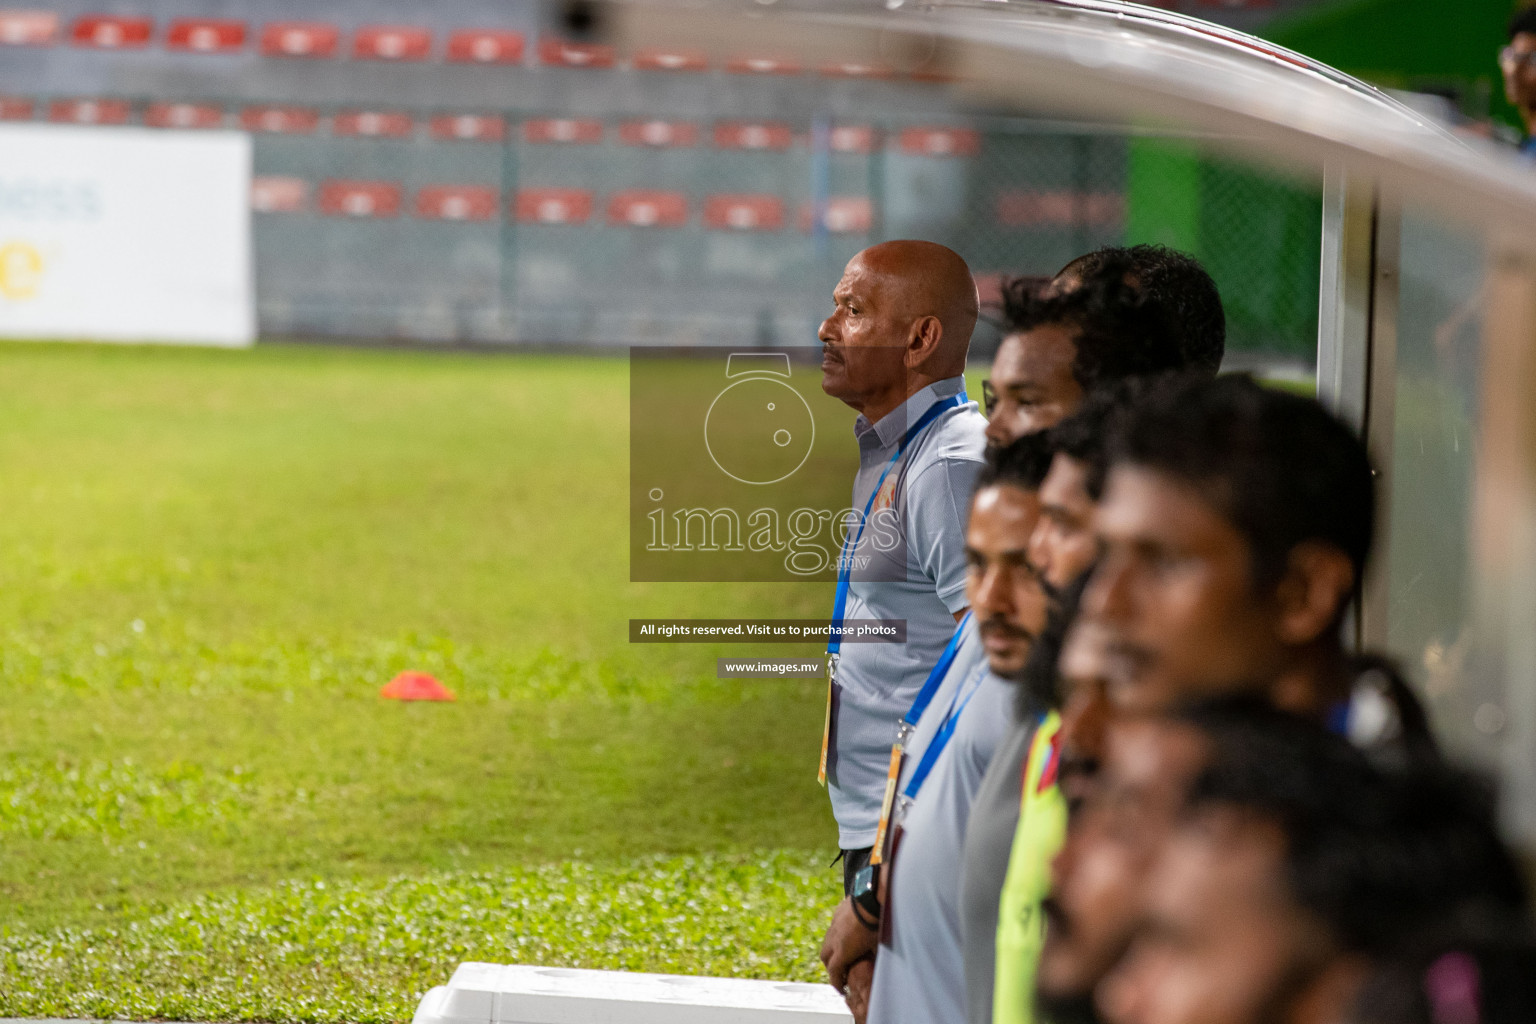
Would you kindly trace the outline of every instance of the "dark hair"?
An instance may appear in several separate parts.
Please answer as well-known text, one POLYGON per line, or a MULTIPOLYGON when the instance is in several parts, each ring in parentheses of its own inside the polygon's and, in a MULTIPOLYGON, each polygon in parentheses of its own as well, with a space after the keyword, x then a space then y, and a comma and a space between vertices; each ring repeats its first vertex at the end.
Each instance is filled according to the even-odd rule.
POLYGON ((1393 720, 1383 723, 1385 731, 1376 737, 1350 736, 1351 740, 1378 757, 1397 757, 1399 768, 1412 761, 1437 762, 1442 756, 1424 705, 1404 679, 1398 665, 1390 658, 1372 653, 1360 653, 1349 657, 1348 673, 1355 681, 1355 693, 1358 699, 1362 686, 1372 687, 1390 706, 1393 720))
POLYGON ((1362 988, 1352 1018, 1358 1024, 1446 1024, 1450 1021, 1467 1021, 1479 1024, 1528 1024, 1536 1019, 1536 936, 1527 918, 1480 907, 1427 935, 1405 943, 1405 948, 1383 960, 1362 988))
POLYGON ((1127 258, 1131 263, 1135 281, 1145 293, 1149 304, 1165 309, 1181 340, 1185 363, 1189 370, 1214 377, 1219 370, 1225 350, 1226 330, 1225 315, 1219 291, 1213 279, 1198 260, 1190 255, 1161 245, 1139 244, 1129 248, 1106 247, 1078 257, 1057 273, 1058 279, 1068 274, 1085 277, 1095 272, 1107 258, 1127 258))
POLYGON ((1514 13, 1508 25, 1508 35, 1511 42, 1520 34, 1536 34, 1536 6, 1528 6, 1514 13))
POLYGON ((1025 332, 1044 325, 1067 325, 1075 331, 1072 374, 1085 393, 1122 378, 1180 369, 1184 364, 1182 345, 1168 311, 1148 300, 1145 290, 1135 282, 1135 268, 1128 256, 1110 255, 1084 275, 1081 285, 1067 292, 1047 293, 1030 284, 1016 280, 1003 282, 1003 304, 1009 332, 1025 332))
POLYGON ((1031 491, 1038 489, 1050 467, 1052 452, 1046 432, 1038 431, 1024 435, 1007 445, 999 447, 988 447, 984 464, 977 477, 973 493, 979 493, 983 488, 1002 485, 1012 486, 1031 491))
POLYGON ((1084 465, 1086 472, 1086 488, 1090 498, 1096 502, 1101 498, 1109 461, 1109 439, 1115 423, 1148 391, 1167 384, 1171 378, 1166 374, 1155 377, 1130 377, 1104 386, 1090 393, 1074 413, 1047 431, 1052 453, 1065 455, 1084 465))
POLYGON ((1277 824, 1284 833, 1286 878, 1293 901, 1325 922, 1342 949, 1374 955, 1392 949, 1402 940, 1470 904, 1519 909, 1527 897, 1518 864, 1498 833, 1490 789, 1471 776, 1439 764, 1418 763, 1400 771, 1377 768, 1346 740, 1313 722, 1250 701, 1231 701, 1188 711, 1183 716, 1209 739, 1211 756, 1189 791, 1190 807, 1236 806, 1277 824))
POLYGON ((1305 540, 1334 545, 1351 559, 1358 589, 1371 549, 1375 524, 1375 483, 1368 453, 1349 428, 1314 400, 1263 387, 1246 375, 1227 375, 1211 381, 1182 379, 1154 389, 1118 422, 1111 443, 1110 465, 1132 464, 1168 474, 1195 488, 1242 533, 1251 546, 1255 586, 1269 588, 1283 577, 1291 551, 1305 540))
POLYGON ((1060 656, 1067 636, 1076 618, 1081 598, 1091 574, 1086 572, 1060 591, 1052 592, 1045 626, 1035 640, 1019 676, 1020 685, 1015 702, 1015 720, 1021 721, 1046 709, 1060 709, 1062 702, 1059 667, 1060 656))

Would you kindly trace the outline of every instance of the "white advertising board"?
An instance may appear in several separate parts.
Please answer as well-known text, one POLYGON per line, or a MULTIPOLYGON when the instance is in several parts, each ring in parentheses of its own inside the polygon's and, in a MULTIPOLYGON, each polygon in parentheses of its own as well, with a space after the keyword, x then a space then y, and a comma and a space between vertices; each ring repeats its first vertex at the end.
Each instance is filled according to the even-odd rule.
POLYGON ((0 338, 162 342, 240 346, 252 344, 255 334, 249 202, 251 155, 249 136, 236 132, 192 132, 25 124, 0 126, 0 338))

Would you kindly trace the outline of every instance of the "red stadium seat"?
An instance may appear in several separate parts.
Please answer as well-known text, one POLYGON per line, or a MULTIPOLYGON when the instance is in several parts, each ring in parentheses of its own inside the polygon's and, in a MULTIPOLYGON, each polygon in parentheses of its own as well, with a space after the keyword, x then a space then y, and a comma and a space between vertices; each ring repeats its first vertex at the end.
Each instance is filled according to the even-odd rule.
POLYGON ((875 146, 876 134, 874 128, 868 125, 835 125, 829 132, 828 145, 831 151, 844 154, 870 154, 875 146))
POLYGON ((625 122, 619 128, 620 141, 631 146, 672 147, 689 147, 697 144, 699 135, 698 125, 691 122, 675 122, 659 120, 625 122))
POLYGON ((319 112, 311 108, 274 106, 253 106, 244 108, 240 116, 241 127, 247 131, 280 134, 311 134, 318 128, 319 112))
POLYGON ((513 214, 519 222, 558 225, 584 224, 591 218, 594 202, 593 194, 588 190, 565 188, 528 188, 517 191, 513 214))
POLYGON ((216 129, 223 125, 224 110, 216 105, 181 103, 153 103, 146 108, 143 117, 144 124, 153 127, 183 129, 216 129))
POLYGON ((608 205, 608 219, 611 224, 623 226, 646 227, 679 227, 687 224, 688 214, 687 198, 682 192, 634 189, 617 192, 610 197, 608 205))
POLYGON ((131 114, 129 101, 114 99, 69 99, 52 101, 49 106, 48 119, 55 122, 85 124, 120 125, 128 122, 131 114))
POLYGON ((347 111, 337 113, 333 119, 333 133, 339 136, 356 136, 386 138, 409 138, 415 126, 412 117, 409 113, 398 111, 347 111))
POLYGON ((199 19, 181 19, 171 23, 166 36, 166 45, 168 49, 204 53, 226 53, 239 51, 245 45, 246 27, 244 22, 231 20, 199 19))
POLYGON ((728 71, 739 74, 756 74, 789 75, 798 74, 802 69, 800 64, 792 60, 772 57, 752 56, 744 56, 730 60, 726 66, 728 71))
POLYGON ((264 213, 289 213, 303 211, 308 200, 308 183, 300 178, 292 176, 275 176, 257 176, 252 179, 251 204, 253 210, 264 213))
POLYGON ((264 26, 259 47, 264 55, 271 56, 313 58, 330 58, 336 55, 339 45, 340 31, 335 25, 315 22, 274 22, 264 26))
POLYGON ((593 68, 611 68, 616 60, 612 46, 571 42, 551 37, 545 37, 540 40, 538 47, 539 61, 546 66, 593 68))
POLYGON ((704 223, 708 228, 730 230, 780 230, 784 225, 784 203, 778 196, 755 194, 711 195, 706 201, 704 209, 704 223))
POLYGON ((1016 190, 1002 193, 996 199, 994 213, 999 224, 1009 227, 1067 226, 1085 224, 1106 227, 1123 223, 1125 212, 1125 197, 1119 193, 1084 193, 1061 190, 1045 191, 1016 190))
POLYGON ((434 116, 430 122, 430 132, 433 138, 444 141, 472 141, 501 142, 506 136, 506 123, 503 117, 492 115, 458 114, 434 116))
POLYGON ((451 34, 448 44, 447 59, 453 62, 496 64, 518 63, 523 59, 525 48, 524 36, 519 32, 496 30, 461 30, 451 34))
POLYGON ((43 10, 0 10, 0 44, 11 45, 50 45, 56 40, 59 24, 59 16, 55 12, 43 10))
POLYGON ((489 221, 497 219, 500 203, 499 190, 493 185, 433 185, 424 187, 418 191, 415 204, 415 215, 420 218, 462 221, 489 221))
POLYGON ((794 140, 794 134, 789 125, 781 122, 752 122, 724 121, 716 124, 713 134, 715 147, 725 149, 782 150, 790 148, 794 140))
POLYGON ((418 61, 428 59, 431 50, 432 36, 428 29, 406 26, 375 25, 359 28, 354 38, 353 56, 358 59, 397 61, 418 61))
MULTIPOLYGON (((831 234, 861 234, 869 232, 873 226, 873 205, 869 197, 855 196, 844 196, 828 198, 822 217, 822 225, 831 234)), ((807 203, 800 208, 798 222, 800 229, 807 232, 813 230, 815 219, 814 204, 807 203)))
POLYGON ((931 127, 915 127, 905 129, 899 134, 899 149, 908 154, 941 157, 964 156, 975 156, 980 151, 980 135, 975 130, 931 127))
POLYGON ((35 105, 31 99, 20 97, 0 96, 0 121, 30 120, 33 116, 35 105))
POLYGON ((324 215, 366 218, 391 218, 399 216, 403 189, 396 182, 333 179, 322 182, 319 194, 319 209, 324 215))
MULTIPOLYGON (((925 66, 911 71, 907 76, 911 81, 929 84, 949 84, 958 81, 957 76, 950 72, 934 70, 925 66)), ((1150 6, 1156 6, 1155 2, 1150 6)))
POLYGON ((632 63, 635 68, 641 70, 668 71, 706 71, 709 65, 707 56, 700 51, 679 50, 647 49, 639 52, 634 56, 632 63))
POLYGON ((893 73, 891 69, 883 65, 852 62, 834 62, 821 65, 819 69, 820 75, 832 77, 867 78, 887 78, 892 77, 893 73))
POLYGON ((123 17, 105 15, 87 15, 77 19, 72 27, 71 36, 74 45, 99 48, 139 48, 148 45, 152 30, 152 20, 147 18, 123 17))
POLYGON ((600 143, 605 135, 602 121, 558 118, 554 119, 530 119, 524 123, 524 140, 536 144, 566 143, 573 144, 591 144, 600 143))

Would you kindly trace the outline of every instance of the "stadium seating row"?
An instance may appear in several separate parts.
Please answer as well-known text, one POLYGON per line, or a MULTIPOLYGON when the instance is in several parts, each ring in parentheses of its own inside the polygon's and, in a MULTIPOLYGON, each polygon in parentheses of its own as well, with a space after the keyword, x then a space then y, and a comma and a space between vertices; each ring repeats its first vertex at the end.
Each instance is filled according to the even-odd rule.
MULTIPOLYGON (((432 184, 417 189, 408 206, 406 187, 399 182, 327 178, 312 191, 310 183, 294 176, 264 175, 253 179, 251 207, 260 213, 297 213, 312 210, 329 217, 394 218, 408 213, 420 219, 458 221, 493 221, 501 215, 502 193, 496 186, 480 184, 432 184)), ((563 187, 521 188, 508 196, 507 213, 520 224, 581 225, 591 222, 599 200, 592 190, 563 187)), ((690 223, 693 207, 687 194, 676 190, 624 189, 607 196, 604 205, 606 224, 631 227, 683 227, 690 223)), ((713 194, 702 199, 702 226, 720 230, 777 231, 788 226, 785 200, 773 194, 713 194)), ((822 223, 831 234, 867 233, 873 225, 874 207, 868 197, 830 197, 823 210, 822 223)), ((810 231, 815 222, 813 204, 802 204, 795 222, 801 231, 810 231)))
MULTIPOLYGON (((314 212, 333 217, 394 218, 409 214, 419 219, 453 221, 494 221, 502 214, 503 192, 495 185, 438 183, 418 187, 408 205, 406 188, 401 182, 346 179, 324 179, 313 192, 309 181, 289 175, 260 175, 253 180, 252 209, 267 214, 314 212)), ((1117 225, 1124 216, 1124 196, 1118 193, 1012 190, 997 195, 992 213, 999 226, 1012 227, 1083 224, 1096 226, 1117 225)), ((520 224, 581 225, 591 223, 599 204, 594 190, 566 187, 526 187, 507 194, 507 214, 520 224)), ((623 227, 682 227, 690 224, 693 204, 686 193, 677 190, 621 189, 608 195, 603 206, 607 225, 623 227)), ((786 200, 768 193, 718 193, 703 197, 700 222, 708 230, 779 231, 789 226, 786 200)), ((866 196, 829 196, 822 210, 821 225, 830 234, 866 234, 874 227, 875 207, 866 196)), ((804 233, 816 225, 815 204, 802 203, 793 224, 804 233)))
MULTIPOLYGON (((208 129, 231 127, 267 134, 315 134, 326 122, 335 136, 401 139, 413 138, 422 127, 434 141, 502 142, 509 136, 510 120, 502 115, 479 113, 440 113, 423 117, 401 110, 341 110, 326 114, 317 108, 287 105, 251 105, 232 112, 215 103, 155 102, 144 105, 138 116, 144 125, 157 128, 208 129)), ((40 114, 53 123, 124 125, 134 121, 134 103, 122 98, 65 98, 39 102, 26 97, 0 96, 0 121, 32 120, 40 114)), ((781 121, 724 121, 714 123, 708 137, 714 148, 741 150, 785 150, 810 140, 810 134, 781 121)), ((969 157, 980 152, 980 136, 975 130, 943 126, 915 126, 901 129, 892 140, 901 153, 938 157, 969 157)), ((659 148, 694 147, 704 136, 697 122, 639 118, 617 124, 617 140, 624 145, 659 148)), ((522 140, 534 144, 597 144, 607 139, 609 126, 601 120, 576 118, 531 118, 520 121, 522 140)), ((868 125, 836 125, 827 130, 827 149, 838 154, 868 154, 882 141, 879 131, 868 125)))
MULTIPOLYGON (((81 16, 66 25, 57 12, 38 9, 0 9, 0 44, 46 46, 65 42, 78 47, 113 50, 146 48, 157 42, 167 50, 206 54, 244 53, 252 43, 261 55, 280 58, 333 59, 349 55, 352 59, 405 62, 426 61, 437 55, 450 62, 473 64, 521 64, 530 56, 523 32, 500 28, 465 28, 449 32, 445 45, 439 52, 433 30, 423 26, 386 24, 364 25, 352 32, 348 46, 341 25, 322 21, 278 21, 257 25, 237 18, 180 18, 171 20, 157 37, 155 20, 149 16, 99 13, 81 16)), ((620 62, 613 47, 541 36, 531 54, 540 65, 561 67, 612 68, 620 62)), ((638 70, 701 71, 711 67, 705 54, 681 50, 642 50, 627 61, 638 70)), ((797 61, 756 54, 727 60, 725 71, 749 74, 798 74, 804 70, 797 61)), ((889 77, 891 68, 859 63, 830 63, 817 69, 821 74, 860 77, 889 77)), ((1272 7, 1273 0, 1196 0, 1195 8, 1223 10, 1272 7)), ((1150 0, 1153 6, 1175 9, 1178 5, 1169 0, 1150 0)))
MULTIPOLYGON (((530 52, 524 33, 505 29, 468 28, 450 32, 440 52, 431 28, 400 25, 365 25, 351 33, 350 45, 345 45, 341 26, 320 21, 282 21, 256 26, 234 19, 188 18, 172 20, 157 38, 154 19, 144 16, 95 14, 79 17, 66 26, 55 11, 14 9, 0 11, 0 44, 46 46, 65 42, 78 47, 113 50, 147 48, 157 41, 167 50, 206 54, 244 53, 254 40, 256 51, 268 57, 307 59, 350 59, 402 62, 426 61, 439 54, 446 62, 512 66, 532 59, 543 67, 612 68, 621 62, 612 46, 541 37, 530 52)), ((633 54, 626 63, 639 70, 684 72, 709 70, 709 58, 695 51, 652 49, 633 54)), ((759 55, 745 55, 725 62, 725 71, 746 74, 800 74, 804 69, 798 62, 759 55)), ((894 73, 889 68, 847 61, 818 67, 821 74, 852 77, 885 77, 894 73)))

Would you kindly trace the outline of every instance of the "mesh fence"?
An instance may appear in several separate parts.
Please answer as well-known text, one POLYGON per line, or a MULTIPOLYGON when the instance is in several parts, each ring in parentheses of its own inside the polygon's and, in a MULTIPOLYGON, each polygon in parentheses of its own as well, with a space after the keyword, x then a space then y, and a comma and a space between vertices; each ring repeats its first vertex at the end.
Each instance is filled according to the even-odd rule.
MULTIPOLYGON (((255 231, 261 330, 268 335, 395 336, 421 340, 555 344, 792 344, 811 341, 843 264, 858 250, 881 239, 918 236, 947 243, 965 255, 988 293, 1002 275, 1048 275, 1083 251, 1129 241, 1162 241, 1200 256, 1223 289, 1232 350, 1307 360, 1315 344, 1320 208, 1315 189, 1193 154, 1176 174, 1134 156, 1141 141, 1108 131, 1020 121, 905 124, 898 121, 592 118, 494 114, 400 138, 257 134, 255 231)), ((995 330, 984 328, 979 348, 995 343, 995 330)), ((335 126, 347 113, 329 110, 321 115, 335 126)))
POLYGON ((1204 160, 1199 179, 1200 231, 1195 249, 1221 287, 1234 347, 1305 362, 1314 361, 1318 320, 1319 258, 1321 243, 1321 202, 1317 190, 1296 182, 1264 175, 1231 163, 1204 160))

